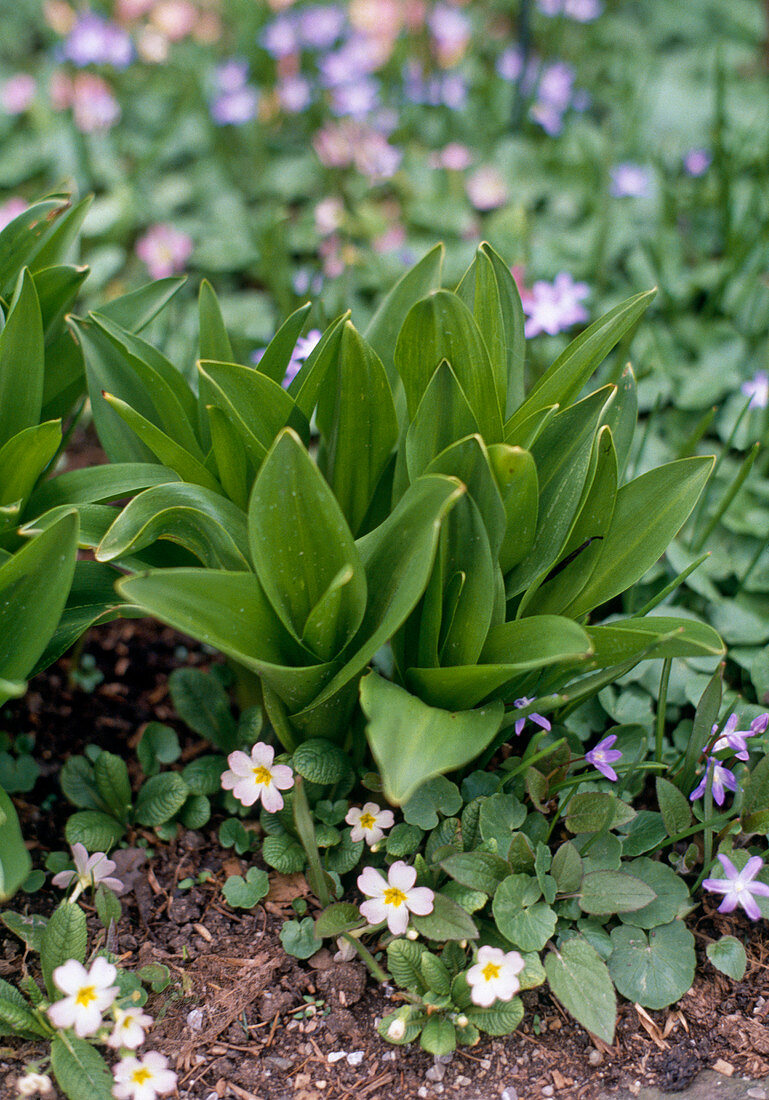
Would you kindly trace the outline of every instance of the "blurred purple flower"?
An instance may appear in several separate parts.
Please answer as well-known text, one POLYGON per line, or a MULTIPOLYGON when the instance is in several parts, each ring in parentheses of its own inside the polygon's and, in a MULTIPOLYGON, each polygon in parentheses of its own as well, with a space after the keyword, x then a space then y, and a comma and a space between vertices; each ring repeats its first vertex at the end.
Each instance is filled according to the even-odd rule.
POLYGON ((554 335, 574 325, 588 320, 588 313, 582 303, 591 293, 588 284, 574 281, 570 273, 561 271, 552 283, 540 280, 535 283, 524 299, 524 311, 528 317, 525 323, 525 337, 529 338, 544 332, 550 335, 554 335))
POLYGON ((211 103, 210 110, 213 121, 218 125, 242 125, 254 119, 258 112, 259 95, 255 88, 247 85, 234 91, 220 94, 211 103))
POLYGON ((346 15, 342 8, 330 5, 322 5, 308 8, 299 14, 297 28, 298 34, 302 45, 309 48, 320 49, 326 49, 332 46, 341 35, 346 23, 346 15))
MULTIPOLYGON (((542 715, 535 712, 532 712, 527 715, 518 719, 515 723, 514 728, 516 736, 520 736, 527 722, 533 722, 544 730, 548 731, 551 730, 551 724, 548 719, 542 715)), ((534 702, 534 697, 522 697, 514 701, 514 706, 519 709, 525 707, 534 702)))
POLYGON ((535 103, 530 107, 529 115, 532 120, 540 125, 549 136, 556 136, 561 133, 563 126, 563 113, 559 108, 551 104, 541 101, 535 103))
POLYGON ((764 371, 758 371, 751 380, 742 383, 740 388, 742 394, 751 398, 749 408, 766 408, 769 404, 769 375, 764 371))
POLYGON ((630 162, 622 162, 611 169, 611 179, 610 194, 614 197, 646 197, 651 191, 651 174, 647 168, 630 162))
POLYGON ((297 52, 299 45, 299 41, 294 18, 283 15, 273 20, 264 27, 260 38, 260 42, 264 49, 274 58, 279 59, 297 52))
POLYGON ((522 52, 518 46, 511 46, 504 51, 498 58, 496 64, 496 70, 500 76, 509 81, 517 81, 521 76, 523 69, 523 57, 522 52))
POLYGON ((111 66, 122 70, 129 66, 134 56, 133 44, 129 35, 123 28, 93 12, 87 11, 79 15, 63 45, 62 56, 80 68, 90 64, 111 66))
POLYGON ((0 105, 5 113, 9 115, 16 115, 24 113, 31 104, 35 94, 37 86, 35 79, 31 75, 24 73, 18 73, 4 83, 0 92, 0 105))
POLYGON ((322 333, 316 329, 311 329, 305 337, 299 337, 295 346, 282 383, 284 389, 288 387, 321 339, 322 333))
POLYGON ((362 36, 353 36, 339 49, 322 57, 318 63, 322 81, 327 87, 331 88, 350 83, 375 71, 381 59, 379 51, 371 40, 362 36))
POLYGON ((183 269, 193 250, 193 241, 188 235, 168 224, 155 224, 136 243, 135 250, 138 257, 145 263, 152 278, 159 279, 180 273, 183 269))
POLYGON ((296 114, 306 109, 312 101, 312 90, 309 81, 301 76, 293 76, 280 81, 276 88, 277 95, 282 108, 289 113, 296 114))
POLYGON ((595 768, 604 776, 612 782, 616 782, 618 778, 617 773, 611 765, 617 762, 622 756, 621 751, 612 748, 617 739, 617 735, 613 734, 604 738, 591 750, 585 754, 585 760, 595 768))
POLYGON ((712 792, 714 800, 718 806, 724 805, 725 797, 725 791, 728 790, 734 793, 737 789, 737 781, 731 770, 716 761, 713 757, 709 757, 705 771, 699 783, 689 796, 691 801, 695 801, 704 795, 707 787, 708 780, 711 770, 713 774, 712 785, 712 792))
POLYGON ((439 58, 444 63, 448 64, 456 62, 463 54, 471 35, 471 25, 467 16, 457 9, 446 4, 437 3, 429 15, 427 21, 439 58))
POLYGON ((443 105, 452 110, 461 110, 467 103, 467 86, 465 80, 459 72, 445 74, 440 81, 440 99, 443 105))
POLYGON ((580 22, 589 22, 594 20, 602 13, 603 7, 601 0, 538 0, 539 10, 548 17, 563 15, 580 22))
POLYGON ((763 859, 759 856, 750 857, 740 872, 728 856, 719 853, 718 858, 727 877, 723 879, 707 878, 702 883, 703 888, 724 895, 724 899, 718 907, 718 911, 724 913, 732 912, 739 904, 751 919, 758 920, 761 916, 761 910, 754 897, 769 897, 769 885, 754 881, 757 875, 763 868, 763 859))
POLYGON ((247 82, 249 69, 247 60, 241 58, 232 58, 217 66, 214 77, 217 90, 222 93, 232 93, 241 89, 247 82))
POLYGON ((683 162, 684 168, 687 174, 693 177, 699 177, 705 174, 710 166, 712 161, 712 156, 706 149, 698 148, 693 148, 684 155, 683 162))
POLYGON ((379 87, 377 81, 369 77, 362 77, 352 82, 334 87, 331 94, 332 104, 332 111, 338 116, 348 116, 354 119, 362 119, 378 105, 379 87))
POLYGON ((571 66, 561 61, 544 66, 537 87, 537 95, 540 100, 562 111, 568 107, 572 99, 575 74, 571 66))

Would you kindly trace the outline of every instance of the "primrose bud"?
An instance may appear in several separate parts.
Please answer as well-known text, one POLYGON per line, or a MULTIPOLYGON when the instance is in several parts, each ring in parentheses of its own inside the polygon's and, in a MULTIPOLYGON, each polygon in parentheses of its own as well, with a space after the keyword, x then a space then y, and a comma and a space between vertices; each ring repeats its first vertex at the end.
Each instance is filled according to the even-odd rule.
POLYGON ((412 941, 416 940, 418 937, 418 933, 414 928, 409 928, 406 933, 406 938, 412 941))
POLYGON ((462 1014, 456 1018, 456 1026, 460 1028, 464 1028, 468 1026, 469 1020, 466 1015, 462 1014))
POLYGON ((461 940, 459 945, 463 950, 467 948, 467 941, 468 940, 465 939, 461 940))
POLYGON ((389 1025, 386 1033, 387 1038, 395 1042, 399 1042, 404 1038, 406 1030, 406 1022, 401 1018, 395 1018, 389 1025))
POLYGON ((376 843, 372 845, 371 844, 370 851, 371 853, 375 853, 379 851, 381 846, 380 844, 376 843))

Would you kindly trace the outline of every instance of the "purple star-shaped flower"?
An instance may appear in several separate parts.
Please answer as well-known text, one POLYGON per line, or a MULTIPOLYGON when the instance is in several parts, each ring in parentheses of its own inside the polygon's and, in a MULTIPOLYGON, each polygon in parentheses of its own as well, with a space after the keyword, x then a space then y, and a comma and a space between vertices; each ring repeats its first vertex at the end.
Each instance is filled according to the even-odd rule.
MULTIPOLYGON (((737 759, 745 762, 749 760, 749 750, 745 739, 764 732, 769 724, 769 714, 761 715, 752 722, 749 730, 741 731, 736 729, 738 718, 736 714, 732 713, 727 720, 718 739, 713 745, 714 752, 732 749, 737 759)), ((716 734, 718 726, 714 724, 710 734, 716 734)))
MULTIPOLYGON (((527 721, 531 721, 538 725, 544 730, 548 731, 552 728, 549 720, 542 715, 535 712, 532 712, 516 721, 514 728, 516 736, 520 735, 526 725, 527 721)), ((534 698, 524 697, 514 700, 515 708, 523 708, 534 702, 534 698)))
POLYGON ((722 879, 707 878, 702 882, 703 888, 725 895, 717 911, 725 913, 732 912, 739 904, 751 919, 758 920, 762 914, 754 896, 769 897, 769 885, 753 881, 763 867, 763 860, 758 856, 750 857, 741 872, 726 855, 719 854, 718 858, 727 877, 722 879))
POLYGON ((710 756, 708 760, 706 769, 698 785, 690 794, 690 800, 694 801, 702 797, 706 790, 709 774, 712 768, 713 773, 712 788, 713 798, 718 806, 722 806, 725 799, 725 793, 727 789, 734 793, 737 789, 737 781, 731 770, 725 767, 710 756))
POLYGON ((618 778, 616 771, 610 766, 622 757, 621 751, 611 748, 617 739, 617 735, 613 734, 604 738, 591 750, 585 754, 585 760, 594 767, 603 775, 612 782, 616 782, 618 778))

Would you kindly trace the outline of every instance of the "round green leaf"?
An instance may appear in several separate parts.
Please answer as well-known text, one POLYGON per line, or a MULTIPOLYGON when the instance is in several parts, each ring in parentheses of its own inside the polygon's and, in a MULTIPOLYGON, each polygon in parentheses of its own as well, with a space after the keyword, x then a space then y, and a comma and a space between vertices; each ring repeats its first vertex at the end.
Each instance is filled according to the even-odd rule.
POLYGON ((676 1001, 688 991, 693 983, 696 961, 693 935, 680 921, 674 920, 668 924, 653 929, 646 935, 642 930, 623 925, 612 930, 611 935, 613 950, 608 962, 609 971, 618 991, 628 999, 650 1009, 661 1009, 676 1001))
POLYGON ((742 943, 733 936, 724 935, 717 941, 706 945, 706 954, 715 967, 723 973, 736 981, 742 981, 747 965, 747 959, 745 949, 742 943))

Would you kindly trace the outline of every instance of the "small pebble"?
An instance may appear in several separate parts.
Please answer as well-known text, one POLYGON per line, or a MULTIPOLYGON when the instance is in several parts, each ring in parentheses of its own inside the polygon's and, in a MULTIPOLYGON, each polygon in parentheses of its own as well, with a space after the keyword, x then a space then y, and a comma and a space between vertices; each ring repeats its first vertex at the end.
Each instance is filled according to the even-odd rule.
POLYGON ((491 1061, 488 1059, 481 1059, 480 1064, 482 1069, 487 1070, 491 1069, 491 1061))
POLYGON ((446 1065, 450 1064, 453 1060, 454 1056, 453 1052, 450 1052, 444 1055, 435 1055, 434 1060, 436 1064, 441 1064, 446 1065))
POLYGON ((751 1100, 766 1100, 767 1095, 764 1089, 759 1087, 754 1087, 747 1090, 747 1096, 751 1098, 751 1100))
POLYGON ((589 1051, 588 1060, 591 1065, 596 1066, 601 1064, 603 1060, 603 1055, 596 1049, 594 1048, 589 1051))
POLYGON ((331 1052, 327 1055, 327 1059, 329 1063, 333 1064, 347 1057, 348 1057, 347 1052, 343 1051, 337 1051, 331 1052))
POLYGON ((352 1066, 356 1066, 360 1064, 364 1057, 364 1051, 354 1051, 347 1055, 347 1061, 348 1065, 352 1066))
POLYGON ((470 1078, 460 1074, 455 1079, 454 1084, 459 1087, 466 1087, 472 1083, 470 1078))
POLYGON ((427 1087, 423 1086, 418 1089, 417 1095, 424 1100, 428 1097, 428 1092, 427 1087))
POLYGON ((541 1091, 543 1096, 548 1097, 552 1097, 554 1093, 554 1086, 550 1085, 543 1086, 541 1091))
POLYGON ((437 1062, 434 1065, 428 1069, 425 1075, 427 1080, 434 1082, 440 1082, 445 1075, 446 1070, 444 1065, 437 1062))
POLYGON ((505 1088, 501 1095, 501 1100, 518 1100, 518 1096, 517 1089, 513 1086, 509 1086, 505 1088))
POLYGON ((204 1011, 199 1008, 194 1008, 186 1015, 186 1023, 192 1030, 196 1031, 201 1030, 204 1020, 204 1011))

